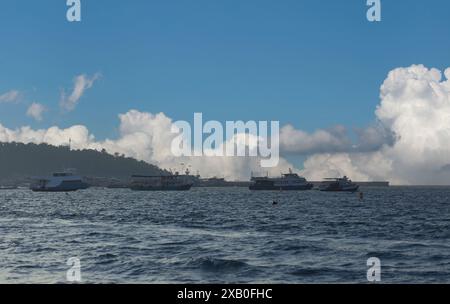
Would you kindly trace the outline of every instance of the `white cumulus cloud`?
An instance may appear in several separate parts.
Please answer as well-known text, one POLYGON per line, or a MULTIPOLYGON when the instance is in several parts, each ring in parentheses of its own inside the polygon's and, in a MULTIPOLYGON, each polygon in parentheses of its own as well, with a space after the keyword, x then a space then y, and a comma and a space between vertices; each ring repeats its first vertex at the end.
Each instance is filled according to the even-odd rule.
MULTIPOLYGON (((331 177, 347 175, 356 180, 388 180, 395 184, 450 184, 450 68, 443 73, 436 69, 429 69, 422 65, 414 65, 409 67, 397 68, 390 72, 381 87, 380 103, 375 112, 376 122, 364 129, 355 130, 356 140, 351 140, 345 128, 341 126, 309 133, 296 129, 289 124, 281 129, 280 144, 283 152, 308 156, 300 173, 311 180, 320 180, 325 177, 331 177)), ((131 110, 119 116, 119 137, 114 139, 96 140, 85 126, 75 126, 65 129, 54 127, 48 129, 36 130, 26 127, 13 130, 0 125, 0 142, 48 143, 54 145, 67 144, 70 138, 75 149, 105 149, 110 153, 119 153, 152 163, 166 169, 179 168, 181 163, 187 164, 205 176, 221 176, 231 179, 247 179, 252 171, 261 172, 259 159, 255 157, 174 157, 171 151, 171 142, 176 135, 171 132, 172 120, 163 113, 154 114, 131 110)), ((87 81, 80 78, 77 82, 83 83, 74 90, 72 101, 76 99, 75 104, 85 89, 92 86, 94 80, 87 81)), ((277 175, 293 166, 282 157, 278 167, 270 170, 270 174, 277 175)), ((250 144, 258 141, 251 139, 250 144)))
POLYGON ((39 144, 44 143, 57 146, 68 144, 70 138, 77 143, 78 148, 85 148, 94 142, 94 136, 89 133, 88 129, 84 126, 78 125, 65 129, 61 129, 55 126, 47 129, 41 129, 35 130, 27 126, 16 129, 9 129, 0 124, 0 142, 10 142, 33 143, 39 144))
POLYGON ((396 139, 391 145, 383 145, 378 151, 363 153, 341 153, 313 155, 307 159, 303 173, 309 177, 323 177, 329 175, 349 175, 355 178, 374 180, 386 179, 398 184, 450 184, 450 116, 450 68, 444 72, 445 79, 439 69, 429 69, 422 65, 414 65, 406 68, 397 68, 389 73, 381 88, 381 102, 376 111, 376 116, 382 126, 394 134, 396 139))
MULTIPOLYGON (((0 142, 46 143, 57 146, 66 144, 71 140, 73 149, 94 149, 99 151, 105 148, 110 154, 118 153, 154 164, 166 169, 180 170, 182 163, 190 166, 191 170, 198 171, 204 176, 218 176, 233 180, 248 179, 252 171, 261 172, 259 157, 178 157, 173 156, 171 149, 171 143, 176 134, 171 132, 173 121, 163 113, 155 114, 131 110, 126 113, 119 115, 120 125, 118 138, 98 141, 89 131, 87 127, 79 125, 65 129, 61 129, 55 126, 48 129, 35 130, 29 127, 24 127, 14 130, 6 128, 0 124, 0 142)), ((278 175, 282 171, 286 171, 293 166, 283 159, 281 159, 278 167, 269 169, 270 174, 278 175)), ((249 141, 250 149, 254 149, 257 141, 254 139, 249 141)))

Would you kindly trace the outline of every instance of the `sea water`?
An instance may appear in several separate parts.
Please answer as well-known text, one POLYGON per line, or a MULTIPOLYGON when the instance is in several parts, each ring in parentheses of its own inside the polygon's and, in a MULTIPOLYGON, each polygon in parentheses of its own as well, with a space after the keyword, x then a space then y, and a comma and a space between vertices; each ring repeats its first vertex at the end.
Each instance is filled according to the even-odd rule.
POLYGON ((450 187, 393 187, 388 188, 363 188, 364 200, 360 201, 358 194, 342 193, 325 193, 317 191, 293 192, 252 192, 245 188, 195 188, 187 192, 136 192, 126 189, 91 189, 68 194, 60 193, 36 193, 26 190, 0 191, 0 283, 65 283, 69 258, 80 259, 82 282, 91 283, 367 283, 367 259, 375 257, 381 260, 381 279, 383 283, 450 283, 450 187))

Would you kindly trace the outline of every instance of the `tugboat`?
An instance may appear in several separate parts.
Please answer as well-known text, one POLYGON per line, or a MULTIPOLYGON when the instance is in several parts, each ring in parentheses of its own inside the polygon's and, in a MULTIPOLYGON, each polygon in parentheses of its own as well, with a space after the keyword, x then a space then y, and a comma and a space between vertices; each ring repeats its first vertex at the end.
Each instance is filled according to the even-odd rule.
POLYGON ((191 177, 188 173, 184 176, 180 175, 177 171, 174 175, 158 176, 133 175, 130 187, 131 190, 138 191, 187 191, 191 189, 194 184, 191 177))
POLYGON ((321 191, 330 192, 354 192, 358 191, 359 187, 359 185, 355 183, 354 183, 346 176, 342 177, 344 178, 328 178, 319 186, 319 190, 321 191))
POLYGON ((308 182, 305 178, 301 177, 297 174, 293 173, 291 169, 290 169, 288 174, 282 174, 282 176, 277 178, 263 177, 252 177, 252 183, 249 187, 250 190, 275 190, 298 191, 310 190, 313 188, 313 184, 308 182))
POLYGON ((30 189, 35 192, 71 192, 75 191, 89 188, 89 185, 83 181, 82 177, 77 175, 72 171, 66 171, 68 172, 56 173, 49 177, 40 177, 34 178, 34 182, 30 185, 30 189))

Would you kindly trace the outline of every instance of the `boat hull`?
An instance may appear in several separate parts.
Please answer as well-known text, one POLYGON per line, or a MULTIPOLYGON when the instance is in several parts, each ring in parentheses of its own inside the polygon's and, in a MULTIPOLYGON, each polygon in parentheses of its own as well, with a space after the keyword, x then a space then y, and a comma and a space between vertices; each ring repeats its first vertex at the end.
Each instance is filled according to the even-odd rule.
POLYGON ((80 190, 88 189, 89 188, 88 184, 68 185, 64 185, 64 182, 62 185, 54 187, 43 187, 35 186, 30 189, 34 192, 74 192, 80 190))
POLYGON ((308 184, 304 185, 286 186, 266 185, 253 185, 249 186, 249 189, 253 191, 305 191, 313 189, 313 184, 308 184))
POLYGON ((192 187, 192 185, 176 185, 172 186, 134 186, 130 187, 131 190, 136 191, 189 191, 192 187))
POLYGON ((321 191, 324 192, 354 192, 358 191, 359 187, 360 186, 355 186, 351 187, 342 188, 336 187, 330 187, 318 189, 321 191))

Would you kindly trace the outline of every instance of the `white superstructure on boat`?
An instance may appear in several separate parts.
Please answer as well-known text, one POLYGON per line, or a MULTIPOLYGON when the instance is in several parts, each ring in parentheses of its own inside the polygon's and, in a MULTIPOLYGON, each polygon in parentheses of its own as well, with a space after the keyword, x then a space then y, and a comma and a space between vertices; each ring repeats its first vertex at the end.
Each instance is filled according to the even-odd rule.
POLYGON ((359 189, 359 185, 353 182, 346 176, 342 177, 344 178, 327 178, 325 182, 324 182, 319 186, 319 190, 321 191, 332 192, 355 192, 359 189))
POLYGON ((68 192, 75 191, 83 189, 87 189, 89 186, 87 183, 83 182, 83 178, 72 171, 65 171, 67 172, 55 173, 51 176, 45 177, 39 177, 33 178, 34 182, 31 184, 30 189, 36 192, 68 192))
POLYGON ((288 174, 284 174, 280 177, 272 178, 268 177, 252 177, 252 183, 249 187, 250 190, 310 190, 313 188, 313 184, 308 182, 304 177, 301 177, 297 174, 292 172, 290 169, 288 174))

